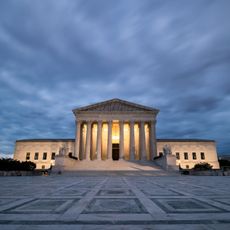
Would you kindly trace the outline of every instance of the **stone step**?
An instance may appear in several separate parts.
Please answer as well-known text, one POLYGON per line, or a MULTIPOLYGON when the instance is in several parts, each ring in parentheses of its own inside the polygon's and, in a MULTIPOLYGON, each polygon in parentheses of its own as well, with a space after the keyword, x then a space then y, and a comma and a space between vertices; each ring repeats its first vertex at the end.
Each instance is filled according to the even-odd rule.
POLYGON ((53 169, 53 171, 106 171, 145 171, 160 172, 164 171, 158 166, 153 162, 147 161, 135 161, 117 160, 119 161, 108 160, 102 161, 104 160, 98 160, 90 161, 84 160, 80 161, 76 160, 66 157, 60 157, 56 159, 56 164, 53 169))

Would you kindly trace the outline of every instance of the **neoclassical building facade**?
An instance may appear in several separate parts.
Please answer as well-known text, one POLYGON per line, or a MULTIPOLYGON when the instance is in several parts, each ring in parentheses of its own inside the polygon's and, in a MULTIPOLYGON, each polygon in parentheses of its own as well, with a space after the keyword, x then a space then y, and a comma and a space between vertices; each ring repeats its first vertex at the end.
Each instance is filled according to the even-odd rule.
POLYGON ((109 101, 103 102, 73 110, 76 120, 75 156, 82 160, 103 160, 110 159, 117 160, 121 159, 130 160, 150 160, 157 155, 156 146, 156 134, 155 127, 158 110, 148 107, 124 101, 118 99, 114 99, 109 101))
POLYGON ((219 168, 217 156, 215 141, 209 140, 195 140, 189 139, 185 140, 177 139, 156 139, 156 120, 159 110, 157 109, 118 99, 110 100, 79 108, 73 110, 76 123, 76 130, 75 139, 36 139, 16 140, 14 158, 22 161, 29 160, 35 162, 38 168, 48 168, 52 165, 55 165, 55 158, 59 155, 67 155, 76 161, 109 161, 117 161, 121 160, 130 161, 151 161, 158 156, 163 154, 164 146, 170 146, 171 152, 176 158, 176 164, 186 168, 192 168, 196 163, 203 162, 209 162, 215 168, 219 168))

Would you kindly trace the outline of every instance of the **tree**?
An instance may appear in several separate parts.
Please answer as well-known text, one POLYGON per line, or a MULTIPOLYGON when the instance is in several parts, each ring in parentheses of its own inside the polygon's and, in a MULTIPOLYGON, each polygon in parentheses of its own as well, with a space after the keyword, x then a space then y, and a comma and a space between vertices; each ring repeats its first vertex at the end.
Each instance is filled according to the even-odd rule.
POLYGON ((193 169, 196 170, 204 171, 207 170, 211 170, 213 166, 206 162, 202 162, 204 163, 199 163, 195 165, 193 169))
POLYGON ((220 167, 230 167, 230 161, 228 160, 223 159, 219 160, 220 167))
POLYGON ((0 158, 0 171, 32 171, 36 168, 36 164, 32 162, 28 161, 21 162, 16 160, 14 160, 10 158, 6 159, 2 158, 1 160, 0 158))

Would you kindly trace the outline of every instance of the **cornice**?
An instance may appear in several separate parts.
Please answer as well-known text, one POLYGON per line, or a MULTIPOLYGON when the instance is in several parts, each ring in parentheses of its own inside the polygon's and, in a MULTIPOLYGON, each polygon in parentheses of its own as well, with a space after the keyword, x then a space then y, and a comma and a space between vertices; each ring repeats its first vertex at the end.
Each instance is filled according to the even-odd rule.
POLYGON ((73 112, 75 115, 83 113, 94 113, 92 114, 99 113, 125 113, 139 113, 151 113, 157 115, 157 114, 159 111, 159 110, 154 108, 138 104, 123 100, 114 98, 116 99, 114 99, 97 103, 91 105, 73 109, 73 112))

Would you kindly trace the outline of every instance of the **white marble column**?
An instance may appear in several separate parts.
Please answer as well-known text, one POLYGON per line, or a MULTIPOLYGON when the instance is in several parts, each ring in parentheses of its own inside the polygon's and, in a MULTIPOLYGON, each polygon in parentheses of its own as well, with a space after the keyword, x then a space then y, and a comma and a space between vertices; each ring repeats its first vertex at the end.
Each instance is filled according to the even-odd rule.
POLYGON ((150 160, 154 160, 152 159, 157 156, 157 149, 156 136, 156 132, 155 128, 156 122, 157 121, 154 120, 150 121, 150 160))
POLYGON ((140 123, 140 139, 139 137, 140 143, 140 156, 141 160, 146 160, 147 158, 146 152, 146 148, 145 133, 145 126, 144 128, 145 123, 146 122, 142 121, 140 123))
POLYGON ((80 160, 84 160, 85 158, 86 142, 86 131, 87 127, 84 126, 86 126, 85 122, 82 122, 80 134, 81 134, 80 143, 80 150, 79 154, 80 160))
POLYGON ((97 160, 101 160, 101 154, 102 146, 101 148, 102 144, 102 121, 98 121, 97 128, 97 145, 96 149, 97 155, 97 160))
POLYGON ((82 122, 79 120, 75 122, 76 124, 76 128, 75 143, 75 152, 74 156, 78 158, 79 161, 80 159, 80 147, 81 131, 81 126, 82 122))
POLYGON ((119 129, 120 131, 120 135, 119 140, 120 138, 119 143, 120 141, 119 146, 119 157, 120 159, 124 159, 124 121, 120 121, 119 123, 120 127, 119 129))
POLYGON ((107 159, 112 160, 112 121, 108 121, 108 140, 107 144, 108 142, 107 151, 107 159))
POLYGON ((90 132, 92 132, 91 127, 92 123, 91 121, 87 121, 87 129, 86 144, 86 160, 90 160, 91 146, 91 137, 92 133, 90 132))
POLYGON ((134 129, 134 121, 130 121, 130 145, 129 152, 130 150, 130 155, 129 159, 131 160, 135 160, 135 144, 134 129))

